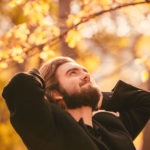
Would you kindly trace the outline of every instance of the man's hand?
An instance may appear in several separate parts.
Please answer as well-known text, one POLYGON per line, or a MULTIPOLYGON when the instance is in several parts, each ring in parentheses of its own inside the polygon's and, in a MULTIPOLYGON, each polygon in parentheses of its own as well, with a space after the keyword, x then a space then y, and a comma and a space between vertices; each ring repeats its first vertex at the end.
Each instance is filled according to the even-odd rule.
POLYGON ((33 68, 33 69, 26 73, 28 73, 28 74, 33 76, 40 84, 43 89, 45 88, 45 83, 43 79, 40 75, 39 71, 37 69, 33 68))

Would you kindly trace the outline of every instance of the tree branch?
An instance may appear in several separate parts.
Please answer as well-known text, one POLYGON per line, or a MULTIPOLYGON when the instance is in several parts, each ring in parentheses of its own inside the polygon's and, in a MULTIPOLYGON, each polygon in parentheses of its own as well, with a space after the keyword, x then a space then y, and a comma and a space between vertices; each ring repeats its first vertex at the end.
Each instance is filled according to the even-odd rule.
MULTIPOLYGON (((75 29, 76 28, 81 24, 86 22, 96 17, 106 13, 109 12, 115 11, 119 9, 131 6, 139 5, 144 4, 150 3, 150 1, 140 1, 142 2, 138 2, 128 3, 116 6, 115 7, 104 10, 101 11, 90 15, 86 17, 81 18, 81 21, 78 23, 72 26, 65 31, 57 37, 55 37, 47 42, 39 45, 36 45, 28 49, 25 53, 29 55, 27 56, 30 57, 30 56, 29 52, 33 50, 34 48, 38 47, 42 47, 46 44, 49 44, 51 46, 55 45, 58 41, 64 37, 71 29, 75 29)), ((13 61, 13 60, 12 56, 7 57, 9 58, 0 58, 0 62, 9 62, 13 61)))

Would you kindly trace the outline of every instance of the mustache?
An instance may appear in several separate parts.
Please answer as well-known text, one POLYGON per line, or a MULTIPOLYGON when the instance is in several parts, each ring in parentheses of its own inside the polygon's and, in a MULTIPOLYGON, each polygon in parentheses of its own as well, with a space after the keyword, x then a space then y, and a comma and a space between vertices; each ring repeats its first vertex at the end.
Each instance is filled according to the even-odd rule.
POLYGON ((86 84, 88 83, 92 83, 92 82, 88 80, 89 81, 84 80, 86 81, 81 81, 79 84, 80 88, 81 87, 86 84))

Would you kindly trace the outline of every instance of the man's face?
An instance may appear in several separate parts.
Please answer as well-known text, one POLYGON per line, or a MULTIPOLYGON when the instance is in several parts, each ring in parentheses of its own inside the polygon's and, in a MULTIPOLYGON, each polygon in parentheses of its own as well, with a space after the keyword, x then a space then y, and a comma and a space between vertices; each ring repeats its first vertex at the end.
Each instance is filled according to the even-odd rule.
POLYGON ((59 83, 59 87, 58 89, 60 93, 61 93, 66 104, 68 108, 78 108, 82 106, 89 106, 93 108, 94 109, 97 105, 100 99, 100 92, 97 87, 94 80, 93 79, 90 75, 88 71, 82 66, 78 64, 75 62, 69 62, 62 65, 57 69, 56 74, 59 83))

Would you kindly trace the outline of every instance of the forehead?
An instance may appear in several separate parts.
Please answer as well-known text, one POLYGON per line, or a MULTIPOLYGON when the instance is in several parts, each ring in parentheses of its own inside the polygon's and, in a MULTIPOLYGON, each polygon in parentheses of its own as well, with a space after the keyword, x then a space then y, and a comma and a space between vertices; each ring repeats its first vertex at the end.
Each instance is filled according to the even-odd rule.
POLYGON ((64 72, 64 74, 69 70, 74 68, 79 69, 84 69, 86 68, 81 65, 75 62, 68 62, 66 63, 65 63, 58 67, 57 71, 56 72, 57 75, 59 75, 59 73, 63 74, 64 72))

